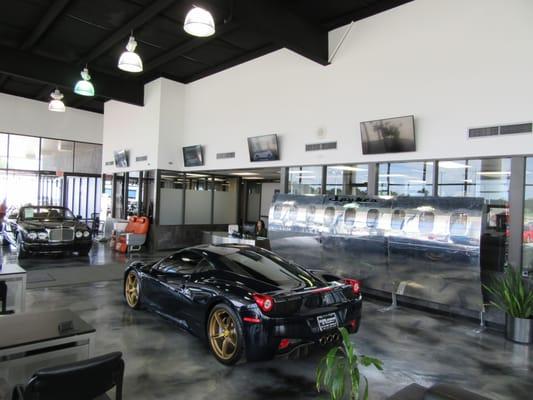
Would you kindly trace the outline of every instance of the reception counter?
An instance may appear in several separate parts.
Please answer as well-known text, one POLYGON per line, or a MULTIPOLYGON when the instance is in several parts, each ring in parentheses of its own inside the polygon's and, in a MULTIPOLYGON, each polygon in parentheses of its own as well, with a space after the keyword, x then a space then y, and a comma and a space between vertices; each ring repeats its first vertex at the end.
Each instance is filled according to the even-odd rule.
POLYGON ((202 243, 207 244, 243 244, 255 246, 270 250, 270 242, 268 238, 258 237, 250 235, 243 235, 235 236, 222 231, 204 231, 203 236, 202 243))

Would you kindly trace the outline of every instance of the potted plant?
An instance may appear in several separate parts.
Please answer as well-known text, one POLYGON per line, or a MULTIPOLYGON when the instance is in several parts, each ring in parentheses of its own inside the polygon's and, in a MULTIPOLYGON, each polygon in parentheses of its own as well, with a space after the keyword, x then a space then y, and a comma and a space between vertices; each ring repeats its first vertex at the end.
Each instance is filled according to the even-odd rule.
POLYGON ((332 400, 340 400, 344 398, 347 388, 350 400, 359 400, 363 386, 362 378, 364 380, 364 388, 363 399, 367 400, 369 387, 367 378, 360 373, 359 366, 373 366, 382 371, 382 362, 378 359, 362 355, 358 355, 354 346, 350 341, 348 331, 344 328, 339 328, 342 338, 342 343, 328 351, 328 352, 321 360, 317 368, 316 381, 317 392, 324 388, 329 394, 332 400))
POLYGON ((533 342, 533 291, 527 280, 522 277, 522 268, 515 268, 508 266, 501 276, 493 280, 491 284, 483 286, 492 296, 490 303, 506 313, 506 338, 514 342, 528 344, 533 342))

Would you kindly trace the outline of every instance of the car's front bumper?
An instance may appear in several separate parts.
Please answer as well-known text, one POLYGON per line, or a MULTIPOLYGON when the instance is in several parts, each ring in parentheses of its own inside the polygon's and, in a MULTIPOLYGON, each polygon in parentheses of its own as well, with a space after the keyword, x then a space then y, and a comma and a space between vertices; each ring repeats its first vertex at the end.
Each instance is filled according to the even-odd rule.
POLYGON ((346 327, 351 334, 358 331, 361 319, 362 298, 351 300, 342 304, 318 309, 306 315, 298 315, 285 318, 271 318, 263 314, 259 315, 247 310, 240 312, 243 322, 247 359, 251 361, 267 359, 278 353, 290 351, 292 347, 298 346, 302 344, 330 344, 334 338, 340 338, 337 328, 321 331, 318 326, 317 316, 335 313, 339 327, 346 327), (279 347, 282 339, 289 339, 289 345, 281 349, 279 347))
POLYGON ((31 242, 25 241, 22 245, 23 250, 29 253, 54 253, 77 252, 82 252, 90 250, 92 243, 91 239, 87 240, 79 239, 78 240, 61 242, 52 243, 48 242, 31 242))

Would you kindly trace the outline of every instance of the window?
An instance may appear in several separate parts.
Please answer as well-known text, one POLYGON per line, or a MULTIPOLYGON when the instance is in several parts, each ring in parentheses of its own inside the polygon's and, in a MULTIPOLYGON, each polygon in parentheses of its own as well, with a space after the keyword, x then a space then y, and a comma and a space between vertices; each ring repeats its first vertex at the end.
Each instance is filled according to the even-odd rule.
POLYGON ((283 207, 281 204, 276 204, 274 208, 273 217, 273 218, 278 220, 282 217, 282 213, 283 207))
POLYGON ((9 153, 8 166, 10 169, 33 170, 37 171, 39 168, 39 153, 40 139, 36 137, 23 136, 17 135, 10 135, 9 140, 9 153))
POLYGON ((310 166, 308 167, 291 167, 288 171, 288 193, 301 195, 304 194, 321 194, 322 182, 322 166, 310 166))
POLYGON ((433 188, 433 162, 427 161, 425 162, 389 163, 383 163, 379 164, 378 194, 381 196, 431 196, 433 188))
POLYGON ((306 223, 313 222, 316 212, 316 207, 314 206, 308 206, 306 210, 306 223))
POLYGON ((75 145, 74 172, 80 173, 101 174, 102 156, 102 146, 98 144, 76 142, 75 145))
POLYGON ((439 161, 439 171, 438 196, 465 197, 484 197, 486 204, 506 204, 508 200, 511 170, 511 160, 508 158, 494 158, 490 159, 459 160, 449 161, 439 161))
POLYGON ((190 251, 182 251, 174 254, 166 258, 159 263, 156 268, 159 272, 167 274, 172 274, 189 275, 196 272, 200 262, 202 259, 202 255, 196 252, 188 250, 190 251))
POLYGON ((404 227, 403 226, 405 218, 405 211, 403 210, 394 210, 391 219, 391 229, 396 230, 400 230, 404 227))
POLYGON ((467 230, 468 216, 466 213, 453 213, 450 217, 450 235, 455 236, 465 235, 467 230))
POLYGON ((350 195, 363 196, 367 194, 368 190, 368 165, 344 165, 328 166, 326 176, 326 193, 333 195, 350 195))
POLYGON ((434 223, 435 216, 433 212, 429 212, 425 211, 420 214, 419 218, 419 222, 418 226, 421 233, 430 233, 433 231, 434 223))
POLYGON ((366 224, 368 228, 377 228, 378 224, 379 215, 379 211, 376 209, 369 209, 367 213, 367 219, 366 224))
POLYGON ((335 214, 335 208, 333 207, 326 207, 325 211, 324 212, 324 221, 325 225, 330 225, 334 222, 335 214))
POLYGON ((353 226, 355 222, 356 216, 356 209, 354 208, 349 208, 345 210, 344 217, 344 224, 348 226, 353 226))
POLYGON ((533 157, 528 157, 526 161, 525 188, 524 195, 524 210, 523 233, 523 242, 522 247, 523 261, 522 263, 525 269, 529 271, 533 271, 533 157))
POLYGON ((73 172, 74 142, 43 138, 41 141, 41 152, 40 169, 47 171, 54 171, 73 172))
POLYGON ((4 169, 7 168, 8 143, 8 135, 6 134, 0 133, 0 169, 4 169))

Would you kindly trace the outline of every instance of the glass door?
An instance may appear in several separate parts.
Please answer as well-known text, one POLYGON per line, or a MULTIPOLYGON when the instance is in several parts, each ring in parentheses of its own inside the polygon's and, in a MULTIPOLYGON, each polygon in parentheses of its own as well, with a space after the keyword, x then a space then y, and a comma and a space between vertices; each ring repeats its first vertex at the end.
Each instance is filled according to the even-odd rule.
POLYGON ((88 222, 93 220, 100 214, 100 209, 102 186, 102 179, 98 176, 87 176, 67 175, 65 178, 65 199, 64 206, 72 210, 73 214, 88 222))

